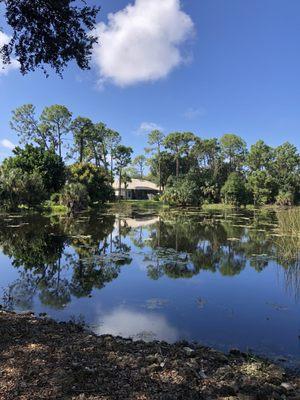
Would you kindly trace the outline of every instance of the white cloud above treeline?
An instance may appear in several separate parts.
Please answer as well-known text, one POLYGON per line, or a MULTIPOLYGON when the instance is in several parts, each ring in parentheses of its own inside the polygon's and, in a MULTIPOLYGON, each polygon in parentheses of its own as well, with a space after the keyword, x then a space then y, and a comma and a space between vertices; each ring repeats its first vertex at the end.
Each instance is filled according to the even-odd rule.
POLYGON ((142 122, 136 131, 137 134, 140 135, 147 134, 155 130, 159 130, 161 131, 165 130, 159 125, 153 122, 142 122))
POLYGON ((0 146, 10 150, 12 150, 16 147, 15 146, 10 140, 6 139, 2 139, 1 141, 0 139, 0 146))
MULTIPOLYGON (((10 64, 6 64, 4 65, 0 56, 0 75, 5 75, 10 71, 18 68, 19 66, 19 65, 17 61, 18 60, 12 59, 10 64)), ((0 49, 6 44, 8 43, 10 39, 8 35, 4 34, 6 33, 0 31, 0 49)))
POLYGON ((109 14, 107 24, 99 23, 96 29, 96 34, 100 39, 94 50, 94 61, 99 70, 100 82, 110 81, 119 86, 128 86, 142 82, 153 81, 166 77, 173 69, 187 60, 182 51, 182 44, 192 35, 194 28, 193 20, 181 9, 180 0, 137 0, 132 4, 117 12, 109 14))

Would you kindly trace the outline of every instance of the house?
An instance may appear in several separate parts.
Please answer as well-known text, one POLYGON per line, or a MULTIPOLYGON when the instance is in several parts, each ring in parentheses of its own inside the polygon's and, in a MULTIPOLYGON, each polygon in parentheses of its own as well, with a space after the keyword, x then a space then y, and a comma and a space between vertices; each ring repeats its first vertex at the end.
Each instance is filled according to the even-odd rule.
MULTIPOLYGON (((121 188, 121 198, 126 199, 133 199, 140 200, 151 199, 156 195, 160 193, 159 188, 156 184, 152 182, 147 180, 137 179, 132 179, 130 183, 129 181, 126 186, 127 186, 126 191, 124 183, 122 183, 121 188)), ((113 184, 113 188, 115 192, 116 197, 119 197, 119 181, 115 180, 113 184)))

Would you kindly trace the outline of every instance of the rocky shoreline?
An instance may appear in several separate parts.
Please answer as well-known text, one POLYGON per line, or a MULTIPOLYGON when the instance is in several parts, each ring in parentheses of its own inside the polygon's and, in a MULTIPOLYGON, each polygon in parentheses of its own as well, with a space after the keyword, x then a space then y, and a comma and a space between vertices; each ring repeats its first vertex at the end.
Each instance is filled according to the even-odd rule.
POLYGON ((38 318, 31 314, 17 314, 0 310, 0 400, 68 399, 73 400, 156 400, 239 399, 243 400, 300 399, 300 377, 292 375, 268 361, 234 350, 227 355, 213 349, 183 342, 171 345, 164 342, 151 342, 133 341, 111 336, 98 336, 87 331, 82 327, 73 323, 59 323, 45 317, 38 318))

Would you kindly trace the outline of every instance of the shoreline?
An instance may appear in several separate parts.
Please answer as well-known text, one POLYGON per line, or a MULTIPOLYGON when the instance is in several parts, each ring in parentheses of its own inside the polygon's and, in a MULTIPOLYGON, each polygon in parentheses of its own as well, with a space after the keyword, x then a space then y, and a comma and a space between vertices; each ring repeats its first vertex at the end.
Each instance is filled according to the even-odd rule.
POLYGON ((106 335, 98 336, 71 322, 58 322, 45 317, 37 317, 31 313, 21 314, 0 310, 0 400, 18 399, 23 400, 47 399, 98 400, 126 399, 131 400, 156 400, 180 399, 184 400, 211 399, 245 400, 266 399, 300 399, 300 378, 267 360, 234 350, 227 354, 199 345, 183 342, 172 344, 156 341, 150 343, 106 335))

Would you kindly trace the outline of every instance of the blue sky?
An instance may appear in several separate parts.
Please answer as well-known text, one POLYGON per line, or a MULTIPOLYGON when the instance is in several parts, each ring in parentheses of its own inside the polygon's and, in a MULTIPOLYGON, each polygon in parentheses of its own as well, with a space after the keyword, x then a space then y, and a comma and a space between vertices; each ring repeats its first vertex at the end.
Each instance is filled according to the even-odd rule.
MULTIPOLYGON (((66 70, 62 80, 52 72, 48 80, 40 70, 23 77, 15 68, 0 76, 0 142, 7 139, 16 144, 18 139, 9 127, 11 110, 25 103, 35 104, 39 112, 49 104, 65 104, 75 116, 80 115, 104 122, 121 133, 125 144, 133 146, 137 154, 142 151, 146 143, 146 128, 157 125, 163 128, 166 133, 176 130, 192 131, 202 137, 217 137, 229 132, 241 135, 249 145, 261 139, 274 146, 288 140, 300 147, 300 26, 299 22, 300 4, 299 0, 181 0, 159 0, 160 4, 166 3, 169 13, 157 7, 148 10, 144 5, 157 2, 158 0, 137 0, 139 5, 132 0, 103 0, 92 2, 103 6, 98 19, 107 25, 98 28, 103 47, 96 53, 91 71, 82 72, 72 63, 66 70), (106 21, 108 13, 114 13, 111 24, 106 21), (130 2, 132 6, 130 12, 123 10, 130 2), (141 20, 142 24, 136 24, 135 16, 141 20), (120 20, 115 16, 118 11, 120 20)), ((2 145, 0 149, 0 158, 10 154, 10 149, 2 145)), ((9 36, 9 30, 4 27, 4 32, 9 36)), ((0 16, 0 27, 4 23, 0 16)))

